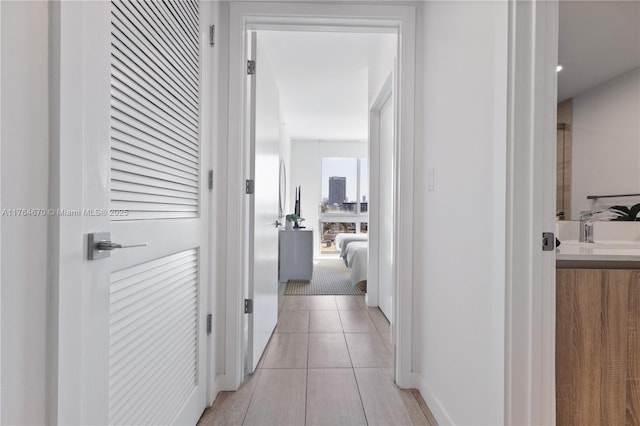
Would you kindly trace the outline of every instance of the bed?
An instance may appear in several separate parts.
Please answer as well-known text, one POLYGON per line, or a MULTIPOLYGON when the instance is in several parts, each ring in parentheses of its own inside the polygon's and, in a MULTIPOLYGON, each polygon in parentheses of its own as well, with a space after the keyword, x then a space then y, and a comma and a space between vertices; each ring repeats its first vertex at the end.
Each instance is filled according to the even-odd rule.
POLYGON ((348 247, 351 243, 358 242, 368 242, 368 234, 352 234, 342 233, 336 235, 335 246, 337 251, 347 267, 349 267, 346 257, 348 247))
POLYGON ((368 241, 351 241, 346 247, 344 251, 346 264, 351 270, 351 275, 350 277, 352 284, 356 285, 362 281, 367 281, 368 255, 368 241))
POLYGON ((338 233, 335 237, 335 246, 337 251, 342 254, 345 250, 348 244, 354 241, 368 241, 368 234, 361 233, 357 234, 353 233, 338 233))

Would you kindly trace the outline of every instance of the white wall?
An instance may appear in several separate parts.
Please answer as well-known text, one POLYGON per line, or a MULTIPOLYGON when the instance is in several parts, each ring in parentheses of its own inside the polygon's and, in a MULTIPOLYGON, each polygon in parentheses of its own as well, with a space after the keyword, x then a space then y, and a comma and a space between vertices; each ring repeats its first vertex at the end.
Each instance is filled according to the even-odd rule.
MULTIPOLYGON (((1 6, 1 102, 2 126, 1 209, 26 208, 46 209, 48 202, 49 125, 48 116, 48 2, 3 2, 1 6)), ((1 293, 2 387, 1 392, 2 424, 46 424, 46 393, 47 269, 47 217, 14 217, 2 215, 1 293)))
MULTIPOLYGON (((640 69, 635 69, 573 98, 573 139, 571 211, 573 220, 579 219, 580 211, 590 210, 592 202, 585 197, 589 195, 623 194, 640 193, 640 69)), ((607 205, 622 203, 628 204, 640 202, 637 197, 633 199, 619 199, 607 201, 607 205)))
POLYGON ((505 117, 506 96, 495 96, 506 91, 507 2, 424 2, 419 18, 417 90, 421 97, 416 115, 418 125, 415 158, 415 212, 413 315, 413 369, 416 373, 416 384, 441 424, 502 424, 504 420, 504 299, 505 279, 497 279, 504 271, 493 271, 493 235, 504 235, 505 224, 493 220, 502 214, 494 211, 494 199, 505 198, 504 192, 494 191, 494 147, 505 144, 505 129, 493 125, 505 117), (430 166, 435 170, 434 191, 428 192, 427 171, 430 166))
POLYGON ((319 245, 320 237, 319 222, 319 205, 321 201, 321 183, 322 175, 321 165, 323 157, 368 158, 368 143, 364 141, 307 141, 293 140, 291 144, 291 181, 289 195, 290 200, 295 200, 295 187, 301 186, 302 196, 301 213, 305 220, 302 226, 311 227, 314 231, 314 256, 318 256, 320 252, 319 245))

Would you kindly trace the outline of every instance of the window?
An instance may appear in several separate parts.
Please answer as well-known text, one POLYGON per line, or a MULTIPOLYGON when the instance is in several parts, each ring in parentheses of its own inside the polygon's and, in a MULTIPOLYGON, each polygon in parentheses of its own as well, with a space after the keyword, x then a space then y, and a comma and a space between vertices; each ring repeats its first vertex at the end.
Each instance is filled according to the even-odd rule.
POLYGON ((338 233, 368 233, 369 171, 369 163, 367 158, 333 158, 327 157, 322 159, 322 189, 321 193, 319 223, 321 232, 320 245, 320 253, 325 254, 336 254, 335 238, 338 233))
POLYGON ((333 254, 337 253, 335 245, 335 238, 338 233, 356 233, 356 223, 350 222, 321 222, 321 227, 322 233, 320 241, 322 254, 333 254))
POLYGON ((322 158, 322 188, 320 204, 320 214, 356 214, 368 212, 369 181, 369 172, 368 159, 348 158, 322 158))

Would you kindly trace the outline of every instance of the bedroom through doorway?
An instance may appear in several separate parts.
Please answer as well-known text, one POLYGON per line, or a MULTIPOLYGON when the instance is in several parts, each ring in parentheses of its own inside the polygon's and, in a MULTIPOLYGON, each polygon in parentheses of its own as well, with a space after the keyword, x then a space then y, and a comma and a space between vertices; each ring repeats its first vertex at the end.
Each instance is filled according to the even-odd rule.
MULTIPOLYGON (((280 295, 357 295, 365 298, 370 281, 382 276, 387 278, 388 292, 391 296, 393 239, 394 159, 395 116, 391 100, 386 130, 390 135, 386 149, 371 146, 370 111, 387 85, 390 99, 393 85, 392 75, 396 65, 398 39, 395 32, 374 32, 363 30, 321 31, 315 30, 295 31, 256 30, 257 43, 258 77, 264 79, 265 73, 272 78, 271 84, 258 82, 256 103, 260 107, 265 84, 272 86, 271 97, 277 93, 278 103, 280 157, 284 165, 286 186, 284 207, 281 216, 283 223, 288 215, 297 213, 304 219, 295 237, 311 239, 311 276, 291 276, 281 271, 297 261, 301 254, 298 249, 296 261, 290 260, 280 247, 280 295), (381 241, 388 243, 384 249, 371 249, 381 241), (380 272, 380 256, 387 257, 381 262, 388 268, 380 272)), ((375 285, 375 297, 369 293, 370 305, 377 306, 379 285, 375 285)), ((392 318, 390 300, 385 317, 392 318)), ((256 113, 257 122, 261 113, 259 108, 256 113)), ((302 264, 310 260, 303 256, 302 264)))

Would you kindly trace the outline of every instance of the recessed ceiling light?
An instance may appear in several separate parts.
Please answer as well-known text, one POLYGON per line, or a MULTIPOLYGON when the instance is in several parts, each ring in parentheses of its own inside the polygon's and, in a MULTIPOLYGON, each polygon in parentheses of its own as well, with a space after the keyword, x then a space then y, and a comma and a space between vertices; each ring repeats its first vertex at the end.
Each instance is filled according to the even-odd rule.
POLYGON ((562 71, 563 67, 562 65, 557 65, 556 70, 556 72, 558 72, 562 71))

